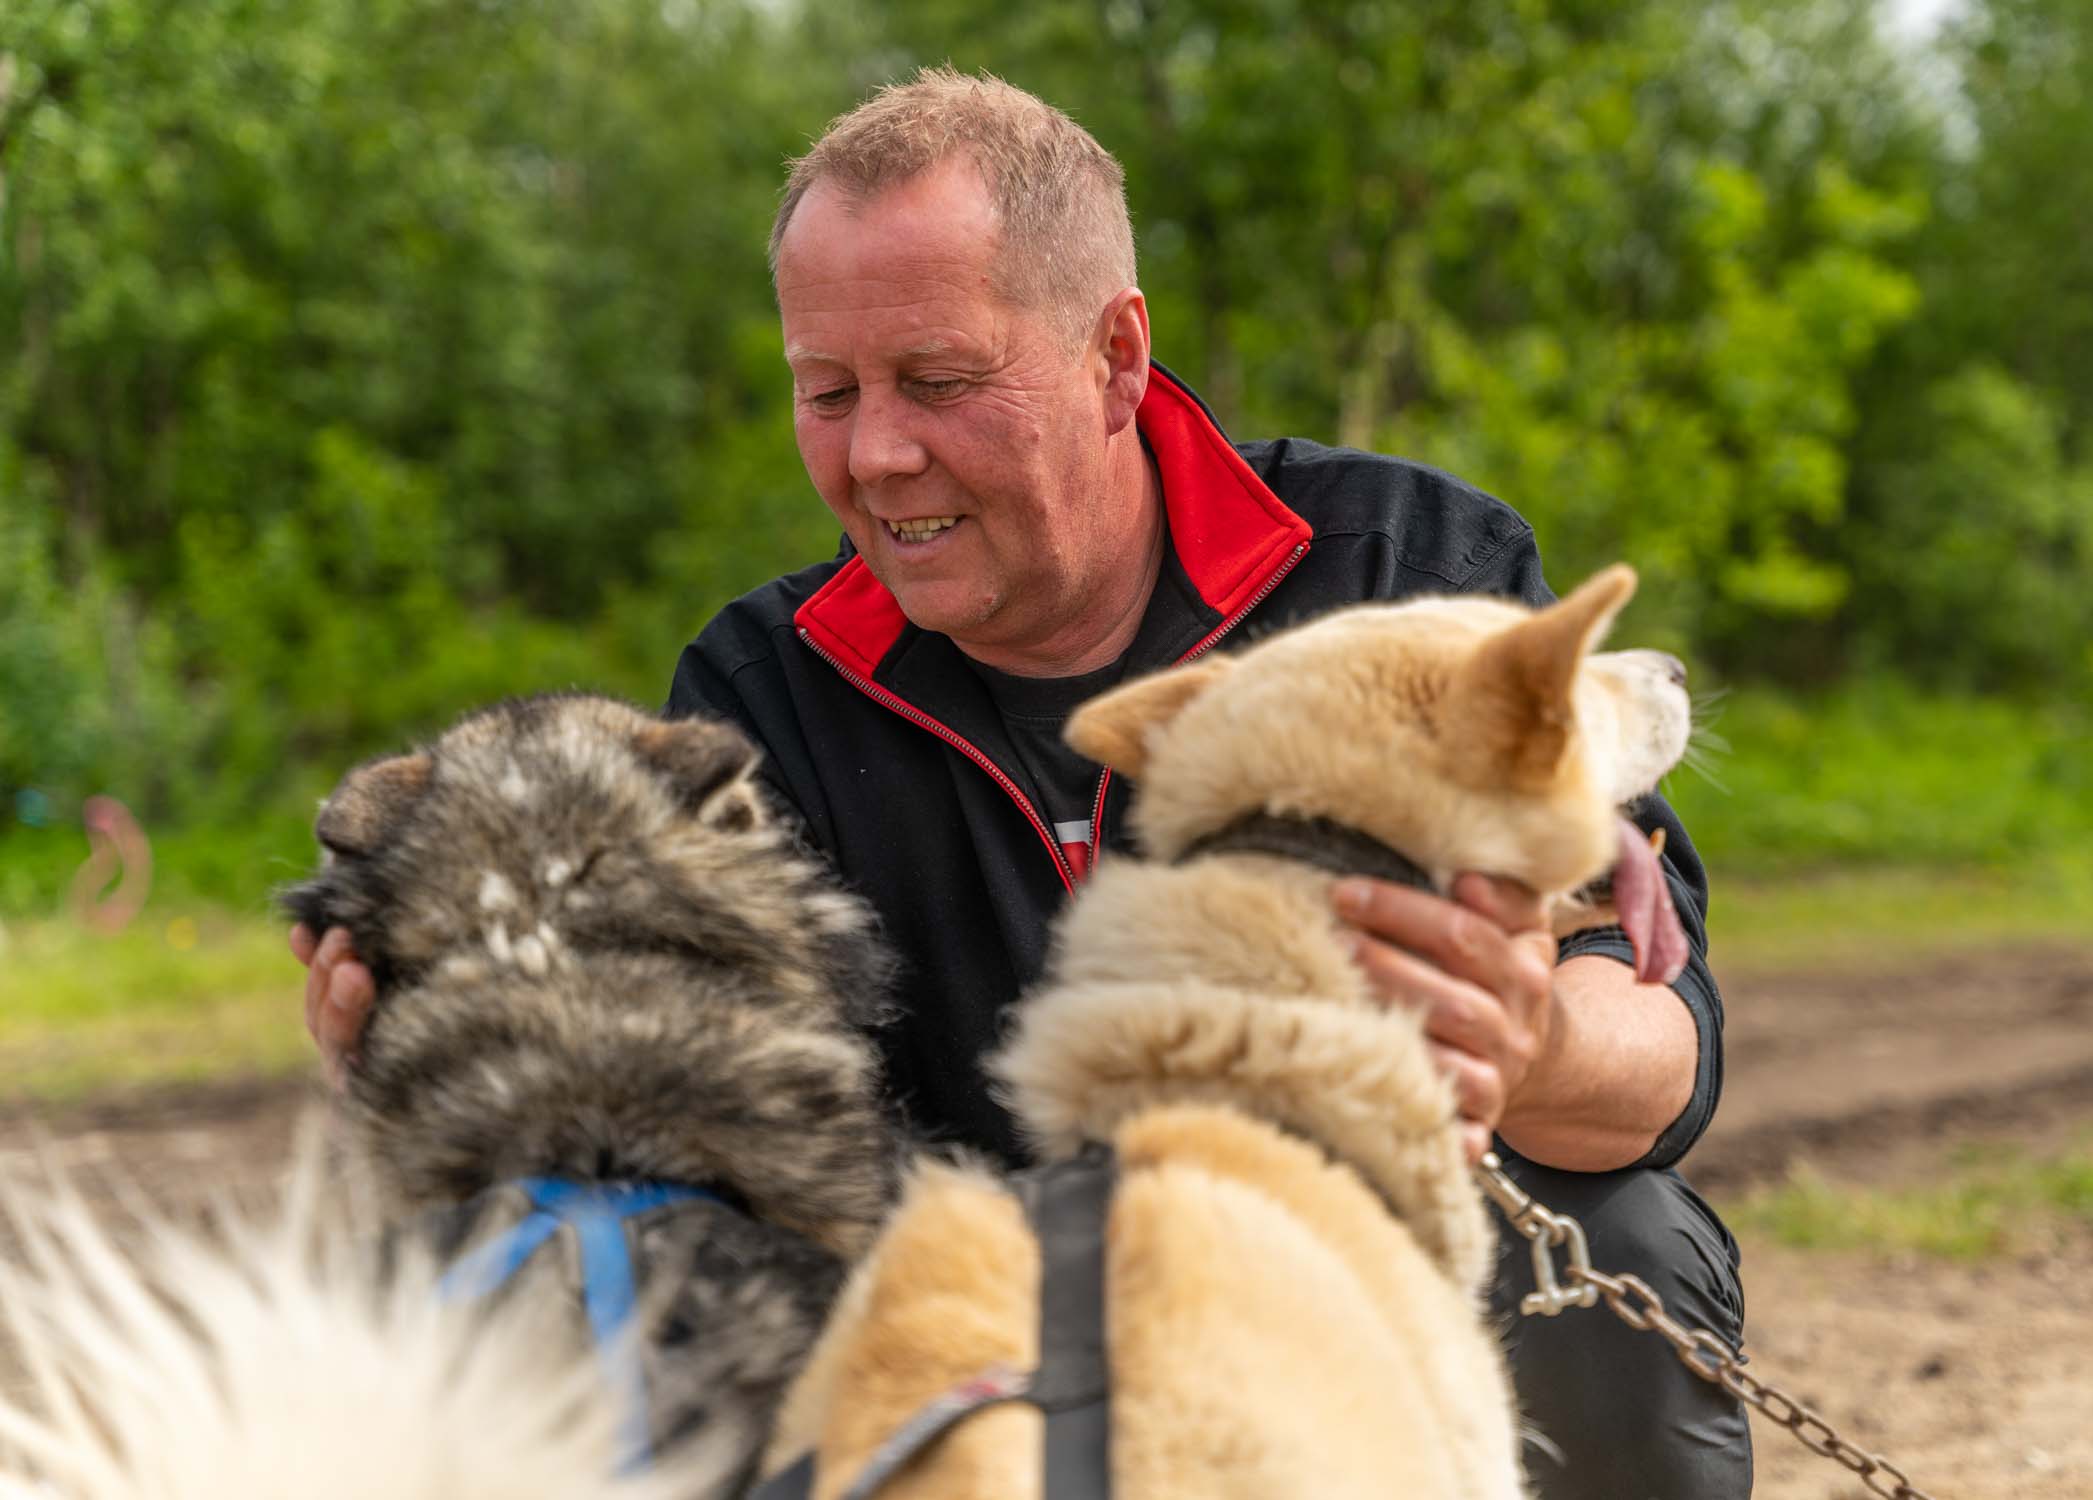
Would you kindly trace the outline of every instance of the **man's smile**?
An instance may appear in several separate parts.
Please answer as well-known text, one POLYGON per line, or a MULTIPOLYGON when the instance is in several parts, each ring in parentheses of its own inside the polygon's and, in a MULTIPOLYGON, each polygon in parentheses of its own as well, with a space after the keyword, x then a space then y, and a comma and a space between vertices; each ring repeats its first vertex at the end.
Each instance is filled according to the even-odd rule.
POLYGON ((946 515, 881 522, 891 539, 906 547, 920 547, 936 541, 957 525, 964 518, 954 515, 946 515))

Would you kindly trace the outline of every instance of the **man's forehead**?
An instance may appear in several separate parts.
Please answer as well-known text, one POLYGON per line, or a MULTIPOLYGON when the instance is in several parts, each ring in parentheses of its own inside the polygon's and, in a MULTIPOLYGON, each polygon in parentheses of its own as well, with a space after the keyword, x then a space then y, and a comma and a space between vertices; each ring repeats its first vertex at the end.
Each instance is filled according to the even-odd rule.
POLYGON ((789 282, 856 276, 890 280, 927 276, 938 279, 985 276, 1000 239, 1000 224, 985 186, 970 164, 955 159, 863 197, 829 181, 817 181, 797 206, 780 242, 778 271, 781 288, 789 282))

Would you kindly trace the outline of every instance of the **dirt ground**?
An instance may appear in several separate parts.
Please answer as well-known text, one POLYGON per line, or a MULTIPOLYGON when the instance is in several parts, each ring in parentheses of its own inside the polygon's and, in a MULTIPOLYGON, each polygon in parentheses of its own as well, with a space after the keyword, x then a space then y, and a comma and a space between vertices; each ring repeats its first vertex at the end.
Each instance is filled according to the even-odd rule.
MULTIPOLYGON (((1883 966, 1880 972, 1725 974, 1727 1086, 1717 1123, 1689 1163, 1688 1175, 1720 1201, 1803 1160, 1836 1183, 1921 1185, 1963 1144, 2005 1142, 2058 1150, 2093 1133, 2093 948, 2033 948, 1883 966)), ((1922 1258, 1803 1252, 1746 1241, 1747 1337, 1755 1371, 1810 1403, 1846 1437, 1895 1461, 1915 1483, 1942 1500, 2084 1500, 2093 1490, 2093 1228, 2084 1226, 2035 1251, 1973 1265, 1922 1258)), ((1755 1422, 1759 1496, 1769 1500, 1841 1500, 1867 1491, 1777 1429, 1755 1422)))
MULTIPOLYGON (((2031 948, 1884 964, 1873 972, 1726 972, 1728 1077, 1719 1122, 1688 1164, 1688 1176, 1721 1202, 1805 1160, 1833 1181, 1884 1185, 1922 1182, 1961 1144, 2002 1141, 2057 1148, 2093 1132, 2093 946, 2031 948)), ((2037 1250, 1975 1265, 1745 1244, 1751 1369, 1814 1405, 1844 1435, 1891 1458, 1939 1500, 2075 1500, 2093 1494, 2093 1230, 2082 1227, 2037 1250)), ((0 1115, 0 1168, 38 1150, 83 1169, 110 1166, 176 1204, 216 1191, 263 1189, 288 1150, 314 1086, 295 1081, 90 1104, 43 1116, 0 1115)), ((1842 1500, 1864 1489, 1763 1421, 1754 1425, 1761 1500, 1842 1500)))

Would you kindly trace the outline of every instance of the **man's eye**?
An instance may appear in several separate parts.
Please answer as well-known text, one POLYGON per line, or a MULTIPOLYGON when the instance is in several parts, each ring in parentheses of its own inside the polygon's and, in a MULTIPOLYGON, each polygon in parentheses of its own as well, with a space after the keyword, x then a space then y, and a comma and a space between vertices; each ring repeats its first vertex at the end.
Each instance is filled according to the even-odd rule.
POLYGON ((856 388, 852 386, 841 386, 810 394, 806 399, 809 405, 819 410, 828 411, 835 411, 843 409, 854 395, 856 388))
POLYGON ((919 395, 927 399, 935 400, 942 399, 958 394, 965 388, 967 382, 960 378, 917 379, 913 384, 919 395))

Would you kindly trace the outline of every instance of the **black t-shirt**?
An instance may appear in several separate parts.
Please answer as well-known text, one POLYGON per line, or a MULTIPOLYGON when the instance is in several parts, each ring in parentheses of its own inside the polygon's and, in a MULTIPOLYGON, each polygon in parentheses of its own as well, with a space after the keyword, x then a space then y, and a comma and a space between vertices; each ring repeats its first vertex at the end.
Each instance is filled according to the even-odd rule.
POLYGON ((1203 639, 1209 628, 1197 593, 1169 545, 1166 528, 1164 562, 1133 642, 1116 661, 1089 672, 1069 677, 1032 677, 1010 674, 969 659, 969 665, 990 693, 1028 781, 1027 792, 1063 847, 1079 867, 1088 866, 1100 767, 1067 745, 1062 736, 1066 720, 1083 703, 1122 682, 1129 662, 1176 661, 1203 639))
POLYGON ((978 662, 969 663, 990 692, 1030 784, 1036 805, 1063 845, 1089 843, 1099 767, 1066 744, 1061 735, 1067 719, 1082 703, 1117 684, 1125 671, 1125 655, 1099 669, 1070 677, 1026 677, 1003 672, 978 662))

